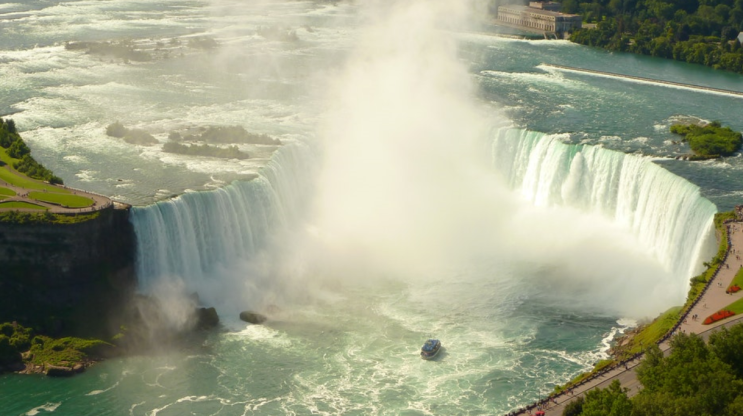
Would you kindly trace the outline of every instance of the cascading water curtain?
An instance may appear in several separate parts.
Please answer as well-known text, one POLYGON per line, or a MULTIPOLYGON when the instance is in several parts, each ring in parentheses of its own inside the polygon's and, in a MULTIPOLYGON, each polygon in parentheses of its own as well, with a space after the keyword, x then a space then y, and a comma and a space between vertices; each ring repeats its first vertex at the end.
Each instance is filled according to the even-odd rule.
POLYGON ((237 258, 249 258, 264 247, 270 234, 293 221, 307 192, 307 184, 313 158, 312 149, 305 143, 298 142, 285 145, 275 152, 268 164, 262 168, 255 179, 248 181, 236 181, 229 185, 213 191, 189 192, 172 199, 144 207, 133 207, 130 219, 135 229, 137 245, 137 271, 140 290, 146 293, 153 283, 163 276, 178 276, 186 282, 201 280, 208 271, 216 265, 237 258))
POLYGON ((717 210, 713 203, 700 195, 699 187, 657 165, 649 158, 609 150, 596 146, 564 144, 558 135, 551 135, 520 129, 501 129, 494 132, 491 151, 493 165, 505 178, 511 187, 537 206, 566 206, 602 215, 631 230, 644 245, 668 270, 687 279, 696 273, 714 245, 713 218, 717 210))

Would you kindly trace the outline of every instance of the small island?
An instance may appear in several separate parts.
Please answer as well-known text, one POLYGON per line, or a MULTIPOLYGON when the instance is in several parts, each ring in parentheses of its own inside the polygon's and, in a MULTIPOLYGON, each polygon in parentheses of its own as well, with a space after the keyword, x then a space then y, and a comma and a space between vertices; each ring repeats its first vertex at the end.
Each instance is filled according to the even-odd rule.
MULTIPOLYGON (((279 140, 268 135, 248 132, 243 126, 211 126, 171 131, 168 136, 168 141, 163 145, 162 150, 168 153, 231 159, 246 159, 250 157, 248 153, 239 149, 235 144, 247 144, 277 146, 282 144, 279 140), (232 144, 227 147, 221 147, 214 145, 232 144)), ((152 134, 140 129, 129 129, 117 120, 106 127, 106 134, 111 137, 122 138, 125 142, 136 145, 151 146, 160 143, 152 134)))
POLYGON ((183 56, 191 50, 213 50, 219 47, 218 41, 208 36, 189 36, 187 42, 182 42, 178 37, 158 40, 137 40, 127 39, 115 41, 70 41, 65 43, 65 49, 69 51, 80 52, 108 59, 119 60, 124 63, 147 62, 159 59, 167 59, 172 57, 183 56))
POLYGON ((106 127, 106 134, 111 137, 122 138, 125 142, 136 145, 150 146, 159 143, 152 135, 141 129, 129 129, 124 126, 118 121, 117 121, 106 127))
POLYGON ((740 132, 734 131, 728 127, 722 127, 720 122, 716 121, 707 124, 679 123, 671 125, 670 132, 683 136, 683 141, 688 142, 693 154, 685 158, 691 161, 712 159, 731 155, 740 150, 743 143, 743 137, 740 132))
POLYGON ((274 145, 280 145, 281 141, 265 134, 261 134, 249 132, 243 127, 235 125, 236 126, 211 126, 203 127, 181 131, 174 130, 169 133, 168 140, 176 142, 202 142, 216 144, 251 144, 274 145))
POLYGON ((163 147, 163 152, 196 156, 204 156, 220 158, 239 159, 248 159, 249 155, 245 152, 239 150, 237 146, 232 145, 225 148, 222 148, 205 144, 197 145, 199 144, 186 145, 170 141, 164 144, 163 147))

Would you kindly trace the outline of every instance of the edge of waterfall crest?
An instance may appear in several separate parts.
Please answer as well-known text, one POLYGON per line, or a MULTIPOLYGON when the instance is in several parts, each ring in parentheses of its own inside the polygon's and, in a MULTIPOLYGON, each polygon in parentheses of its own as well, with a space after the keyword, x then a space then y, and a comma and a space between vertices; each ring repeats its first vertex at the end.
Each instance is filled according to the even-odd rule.
POLYGON ((176 276, 186 282, 201 281, 216 266, 237 258, 248 259, 256 255, 270 243, 271 235, 295 221, 304 198, 308 196, 308 185, 306 178, 310 177, 314 150, 306 143, 298 141, 285 144, 274 153, 268 163, 259 170, 256 177, 250 180, 237 180, 226 186, 215 190, 187 192, 174 198, 143 207, 133 207, 130 219, 136 229, 137 257, 136 265, 140 291, 147 293, 153 284, 162 276, 176 276))
POLYGON ((551 135, 517 128, 504 128, 492 131, 491 158, 493 165, 510 187, 536 206, 565 206, 606 217, 631 231, 636 237, 666 269, 687 279, 699 272, 703 263, 714 251, 715 243, 713 221, 717 208, 712 202, 702 196, 699 187, 654 163, 652 158, 610 150, 599 146, 567 144, 563 142, 569 134, 551 135))

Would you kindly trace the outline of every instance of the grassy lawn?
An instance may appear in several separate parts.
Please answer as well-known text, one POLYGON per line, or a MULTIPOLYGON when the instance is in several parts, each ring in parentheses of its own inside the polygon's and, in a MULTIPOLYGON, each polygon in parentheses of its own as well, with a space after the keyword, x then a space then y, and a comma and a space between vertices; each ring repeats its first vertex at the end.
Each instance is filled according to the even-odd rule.
POLYGON ((722 310, 729 310, 735 312, 737 316, 738 315, 743 313, 743 298, 738 300, 737 300, 732 303, 729 305, 721 309, 722 310))
POLYGON ((0 188, 0 196, 14 196, 17 194, 12 190, 7 188, 1 187, 0 188))
POLYGON ((0 161, 4 162, 5 164, 13 166, 12 165, 12 163, 17 160, 12 158, 7 154, 5 149, 1 147, 0 148, 0 161))
POLYGON ((743 288, 743 268, 739 269, 731 283, 728 287, 728 289, 733 286, 737 284, 739 287, 743 288))
POLYGON ((50 185, 39 181, 33 180, 27 177, 26 176, 10 170, 9 166, 0 167, 0 179, 14 186, 25 188, 28 189, 45 190, 61 193, 71 193, 68 190, 50 185))
POLYGON ((663 313, 650 324, 642 329, 632 338, 626 353, 628 357, 643 350, 656 342, 666 334, 675 324, 678 320, 683 307, 672 307, 663 313))
POLYGON ((94 201, 89 198, 76 195, 55 193, 35 192, 29 192, 29 197, 36 200, 52 203, 71 208, 78 208, 87 207, 93 205, 94 201))
POLYGON ((1 195, 0 196, 0 201, 4 200, 5 199, 9 197, 2 195, 1 195))
POLYGON ((48 209, 45 207, 34 204, 23 202, 5 202, 0 204, 0 209, 27 209, 44 210, 48 209))
POLYGON ((7 155, 6 150, 0 147, 0 161, 4 162, 7 166, 0 166, 0 179, 12 185, 19 187, 30 189, 45 190, 60 193, 71 193, 71 192, 63 188, 56 187, 43 182, 34 180, 12 169, 12 163, 19 161, 7 155))

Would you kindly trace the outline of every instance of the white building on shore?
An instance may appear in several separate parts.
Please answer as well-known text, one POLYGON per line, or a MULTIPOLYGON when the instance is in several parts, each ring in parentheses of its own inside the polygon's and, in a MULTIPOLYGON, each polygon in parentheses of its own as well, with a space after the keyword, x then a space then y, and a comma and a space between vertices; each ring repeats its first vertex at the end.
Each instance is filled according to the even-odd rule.
POLYGON ((565 14, 558 12, 561 4, 552 2, 530 2, 529 6, 513 5, 499 6, 497 10, 497 22, 504 25, 534 32, 542 32, 550 34, 563 34, 572 32, 581 27, 582 23, 581 15, 565 14))

